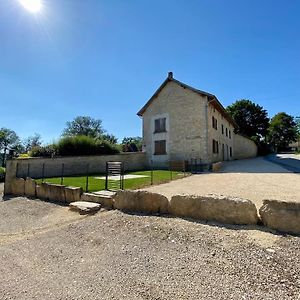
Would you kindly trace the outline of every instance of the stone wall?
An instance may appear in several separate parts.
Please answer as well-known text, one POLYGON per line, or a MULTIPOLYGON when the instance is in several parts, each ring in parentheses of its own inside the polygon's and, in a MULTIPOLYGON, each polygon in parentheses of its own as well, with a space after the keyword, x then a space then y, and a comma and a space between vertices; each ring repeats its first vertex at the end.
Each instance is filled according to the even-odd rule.
POLYGON ((207 121, 206 114, 207 98, 181 86, 174 82, 168 82, 166 86, 162 89, 157 97, 146 110, 143 115, 143 136, 147 154, 148 161, 153 160, 154 164, 161 166, 171 160, 189 160, 192 158, 201 158, 203 162, 208 162, 207 153, 207 121), (154 155, 154 140, 166 140, 167 148, 167 155, 154 155), (167 124, 167 132, 159 133, 154 133, 154 119, 166 117, 167 124))
POLYGON ((260 218, 254 204, 249 200, 231 197, 216 195, 199 196, 187 195, 176 195, 172 197, 170 201, 164 196, 160 194, 143 191, 120 191, 110 195, 103 194, 83 193, 81 188, 47 183, 37 184, 30 178, 25 179, 19 178, 12 180, 11 193, 16 196, 26 196, 39 199, 67 204, 75 201, 84 201, 100 203, 105 209, 117 209, 135 213, 136 212, 156 214, 168 214, 179 217, 198 219, 204 221, 214 221, 227 224, 240 224, 253 225, 258 224, 259 218, 266 227, 280 231, 300 235, 300 204, 295 202, 287 202, 275 200, 264 200, 263 205, 259 210, 260 218))
POLYGON ((235 134, 234 137, 234 159, 241 159, 252 158, 257 156, 257 146, 253 141, 248 138, 245 137, 238 134, 235 134))
POLYGON ((108 161, 122 161, 124 164, 125 171, 143 170, 147 168, 146 154, 142 152, 137 153, 125 153, 114 155, 90 156, 67 157, 49 158, 32 158, 8 160, 6 167, 5 194, 11 194, 11 183, 16 177, 20 177, 24 178, 28 177, 35 178, 41 178, 43 175, 43 164, 44 166, 44 177, 56 177, 62 175, 62 168, 64 168, 64 176, 77 175, 85 175, 87 172, 87 166, 90 174, 105 173, 106 163, 108 161))
POLYGON ((231 156, 229 155, 234 153, 234 128, 232 124, 225 118, 222 115, 214 106, 210 104, 208 108, 208 152, 209 160, 211 163, 228 160, 233 160, 233 155, 231 156), (217 141, 219 146, 218 147, 219 153, 213 153, 213 140, 217 141), (213 128, 212 124, 212 120, 213 116, 217 121, 217 129, 213 128), (231 147, 231 152, 229 151, 231 147))

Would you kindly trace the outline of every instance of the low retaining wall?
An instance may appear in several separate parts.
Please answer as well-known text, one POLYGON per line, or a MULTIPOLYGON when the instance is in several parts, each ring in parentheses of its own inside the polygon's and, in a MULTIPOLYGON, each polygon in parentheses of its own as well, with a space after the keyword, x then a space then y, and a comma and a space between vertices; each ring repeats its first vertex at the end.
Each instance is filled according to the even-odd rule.
POLYGON ((12 194, 11 185, 14 178, 24 178, 28 177, 35 178, 50 177, 57 177, 62 175, 63 172, 64 176, 79 175, 86 175, 88 171, 90 174, 105 173, 106 169, 106 161, 120 161, 124 163, 124 167, 126 171, 143 170, 147 168, 146 155, 144 152, 137 152, 135 153, 124 153, 113 155, 91 156, 64 157, 50 158, 29 158, 8 160, 6 166, 6 174, 4 195, 12 194))
MULTIPOLYGON (((177 195, 172 197, 170 201, 163 195, 144 191, 119 191, 114 197, 89 193, 83 193, 81 188, 45 183, 38 185, 30 177, 25 180, 16 178, 12 182, 12 194, 18 196, 23 196, 36 197, 40 199, 65 203, 80 201, 84 201, 100 203, 104 207, 110 209, 117 209, 132 212, 159 213, 168 213, 174 216, 192 218, 201 220, 214 221, 227 224, 254 225, 258 223, 259 219, 256 207, 251 201, 238 198, 214 195, 202 196, 184 195, 177 195)), ((263 205, 259 211, 261 220, 266 227, 284 232, 296 234, 300 235, 300 203, 290 202, 286 202, 275 200, 264 200, 263 205)))

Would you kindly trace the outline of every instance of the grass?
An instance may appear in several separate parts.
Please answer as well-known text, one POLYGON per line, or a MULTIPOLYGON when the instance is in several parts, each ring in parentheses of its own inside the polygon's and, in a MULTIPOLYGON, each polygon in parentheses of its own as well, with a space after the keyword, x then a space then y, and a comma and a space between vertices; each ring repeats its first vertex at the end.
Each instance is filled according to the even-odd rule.
MULTIPOLYGON (((152 185, 151 184, 151 171, 140 171, 138 172, 132 172, 126 173, 132 175, 143 175, 148 177, 129 179, 124 179, 124 189, 137 189, 152 185)), ((177 179, 184 177, 184 173, 175 171, 170 172, 165 170, 153 170, 153 184, 155 185, 171 181, 171 172, 172 174, 172 180, 177 179)), ((89 182, 88 191, 93 192, 103 190, 105 189, 105 179, 97 179, 94 177, 101 177, 105 174, 97 174, 95 175, 89 176, 89 182)), ((82 187, 84 191, 86 188, 86 176, 75 176, 73 177, 64 177, 63 182, 64 185, 71 186, 82 187)), ((45 182, 57 184, 61 184, 61 177, 55 177, 53 178, 45 178, 44 181, 45 182)), ((39 183, 43 181, 40 179, 35 180, 39 183)))

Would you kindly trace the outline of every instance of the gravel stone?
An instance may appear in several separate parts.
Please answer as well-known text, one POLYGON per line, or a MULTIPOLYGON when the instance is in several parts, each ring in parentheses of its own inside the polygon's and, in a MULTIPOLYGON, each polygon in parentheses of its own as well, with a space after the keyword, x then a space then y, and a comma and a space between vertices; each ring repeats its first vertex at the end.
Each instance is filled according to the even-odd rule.
POLYGON ((180 218, 125 214, 119 211, 104 211, 92 216, 83 217, 70 211, 65 207, 43 202, 17 198, 0 203, 0 230, 1 234, 0 245, 0 299, 183 299, 299 299, 300 291, 300 237, 279 235, 258 226, 226 226, 216 223, 197 222, 180 218), (32 204, 25 210, 27 202, 32 204), (23 228, 23 234, 16 234, 23 228), (51 222, 52 217, 57 222, 51 222))

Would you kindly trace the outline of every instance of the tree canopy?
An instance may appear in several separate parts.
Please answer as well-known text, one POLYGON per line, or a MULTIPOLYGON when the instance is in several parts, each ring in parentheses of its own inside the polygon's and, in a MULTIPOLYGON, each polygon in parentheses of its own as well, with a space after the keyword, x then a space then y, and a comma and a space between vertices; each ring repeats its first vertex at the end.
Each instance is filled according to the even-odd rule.
POLYGON ((269 121, 268 115, 266 110, 261 106, 249 100, 242 99, 237 101, 231 105, 226 108, 228 112, 239 127, 238 132, 252 138, 260 139, 266 137, 268 131, 269 121))
POLYGON ((37 133, 36 133, 32 136, 30 136, 23 141, 24 150, 27 152, 31 150, 32 150, 32 148, 41 146, 42 142, 41 135, 37 133))
POLYGON ((78 135, 83 136, 88 136, 93 138, 97 138, 101 137, 104 133, 105 132, 102 126, 102 121, 99 119, 94 119, 88 116, 78 116, 71 121, 66 122, 66 127, 63 132, 63 136, 74 136, 78 135))
POLYGON ((280 112, 273 117, 270 122, 268 138, 269 141, 274 148, 275 150, 279 150, 284 149, 292 142, 296 141, 298 136, 297 125, 293 117, 284 112, 280 112))
POLYGON ((122 141, 122 151, 125 152, 135 152, 142 151, 142 149, 143 139, 140 137, 124 137, 122 141))
POLYGON ((16 132, 10 129, 4 127, 0 129, 0 149, 14 148, 19 147, 20 143, 20 140, 16 132))

